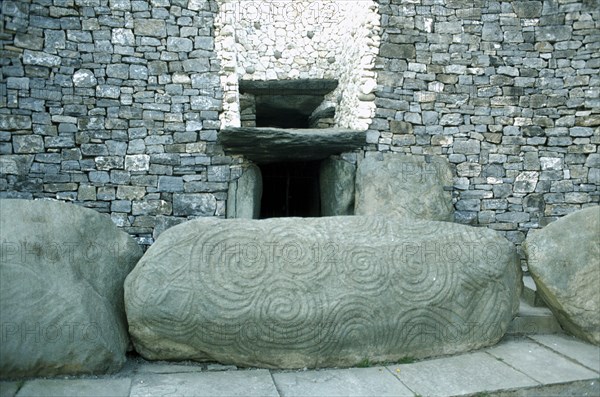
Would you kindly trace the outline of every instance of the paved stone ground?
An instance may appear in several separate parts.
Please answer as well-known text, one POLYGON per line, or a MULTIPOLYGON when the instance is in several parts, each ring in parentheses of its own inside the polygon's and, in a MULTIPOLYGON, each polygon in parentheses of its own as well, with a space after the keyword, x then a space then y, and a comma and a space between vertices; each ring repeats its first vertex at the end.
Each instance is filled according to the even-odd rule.
POLYGON ((242 369, 214 364, 147 362, 139 358, 132 358, 120 373, 106 377, 58 379, 37 379, 15 382, 0 382, 0 396, 121 396, 125 397, 164 396, 376 396, 594 396, 600 396, 600 348, 561 334, 507 337, 496 346, 470 353, 403 364, 380 365, 366 368, 332 369, 297 371, 271 371, 263 369, 242 369))

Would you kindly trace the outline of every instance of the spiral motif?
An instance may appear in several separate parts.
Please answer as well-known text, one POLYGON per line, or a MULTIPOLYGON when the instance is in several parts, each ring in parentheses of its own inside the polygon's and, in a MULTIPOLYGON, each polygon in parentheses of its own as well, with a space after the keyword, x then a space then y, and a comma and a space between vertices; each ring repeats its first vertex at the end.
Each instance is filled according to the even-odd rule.
POLYGON ((400 300, 412 304, 422 302, 432 306, 449 298, 456 281, 456 274, 448 262, 440 259, 441 252, 438 245, 428 246, 429 242, 422 241, 418 243, 403 243, 396 246, 391 252, 391 261, 394 265, 394 273, 391 279, 392 286, 399 292, 400 300))
POLYGON ((368 298, 362 295, 349 294, 339 298, 337 303, 328 308, 328 313, 322 326, 321 352, 324 357, 331 357, 345 354, 344 350, 358 346, 376 346, 384 350, 390 348, 390 336, 394 333, 393 329, 385 326, 387 322, 384 316, 378 315, 376 310, 377 298, 368 298), (374 324, 381 324, 384 326, 378 328, 374 324))
POLYGON ((143 349, 185 359, 203 357, 240 364, 284 368, 348 364, 358 357, 391 358, 412 355, 444 354, 458 346, 473 346, 506 330, 514 302, 512 280, 506 273, 515 269, 496 257, 488 267, 476 248, 496 240, 484 233, 463 231, 460 225, 414 221, 407 223, 384 217, 346 217, 326 219, 289 219, 254 221, 191 222, 178 230, 182 238, 156 242, 125 283, 128 315, 133 322, 132 331, 138 345, 148 336, 143 349), (446 227, 449 232, 432 234, 431 229, 446 227), (154 346, 163 337, 166 347, 154 346), (173 353, 173 347, 181 346, 181 351, 173 353))
POLYGON ((386 289, 389 278, 389 263, 381 253, 381 248, 377 248, 364 246, 355 247, 345 250, 343 259, 341 262, 339 275, 341 279, 349 288, 352 291, 377 294, 386 289))
POLYGON ((321 279, 328 276, 336 259, 335 255, 336 246, 329 247, 325 237, 319 229, 310 225, 304 225, 303 227, 293 226, 290 223, 274 227, 268 234, 269 240, 274 242, 270 244, 271 254, 278 272, 282 272, 288 276, 296 279, 307 280, 321 279))
POLYGON ((248 230, 215 228, 197 240, 192 250, 192 255, 195 259, 198 267, 196 271, 201 284, 213 289, 235 294, 239 294, 246 290, 255 288, 265 282, 271 270, 272 261, 268 260, 262 241, 257 237, 263 234, 262 230, 248 230), (233 273, 236 277, 230 277, 233 273))
POLYGON ((294 350, 300 350, 311 353, 319 351, 318 340, 318 326, 322 323, 323 315, 323 309, 326 305, 323 295, 313 292, 310 285, 300 281, 277 277, 270 285, 259 293, 253 303, 255 309, 254 313, 258 315, 250 319, 253 332, 247 332, 239 337, 236 341, 236 346, 240 351, 250 354, 256 349, 287 351, 294 350))

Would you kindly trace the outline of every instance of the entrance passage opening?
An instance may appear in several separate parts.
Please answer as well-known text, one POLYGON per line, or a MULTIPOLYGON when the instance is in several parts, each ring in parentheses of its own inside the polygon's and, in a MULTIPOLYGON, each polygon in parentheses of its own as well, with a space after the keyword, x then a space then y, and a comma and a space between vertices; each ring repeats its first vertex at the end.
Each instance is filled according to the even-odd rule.
POLYGON ((281 95, 273 96, 255 96, 256 118, 256 127, 263 127, 290 128, 309 128, 309 118, 312 113, 323 100, 323 96, 295 95, 296 96, 289 95, 285 96, 281 95))
POLYGON ((292 162, 272 163, 259 165, 262 175, 263 191, 260 209, 260 218, 287 217, 317 217, 321 216, 319 176, 320 161, 304 161, 302 162, 292 162))
POLYGON ((336 104, 329 100, 325 100, 326 95, 332 93, 339 83, 335 80, 327 79, 298 79, 296 80, 266 80, 262 81, 244 80, 239 80, 240 106, 240 119, 242 127, 296 129, 319 128, 330 128, 334 125, 335 108, 336 104))

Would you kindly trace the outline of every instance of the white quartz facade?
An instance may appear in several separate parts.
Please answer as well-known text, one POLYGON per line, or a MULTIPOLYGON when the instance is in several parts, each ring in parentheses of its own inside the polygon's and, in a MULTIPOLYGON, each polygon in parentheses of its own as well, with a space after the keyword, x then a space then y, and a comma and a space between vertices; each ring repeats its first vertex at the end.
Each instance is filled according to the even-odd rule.
POLYGON ((238 80, 247 80, 335 79, 339 81, 338 89, 327 95, 326 99, 336 104, 335 127, 367 130, 374 114, 375 104, 376 75, 374 65, 379 48, 380 19, 377 4, 372 1, 323 0, 315 1, 267 1, 221 0, 215 24, 215 49, 221 62, 220 79, 224 94, 223 110, 220 116, 222 127, 240 127, 240 108, 238 80))

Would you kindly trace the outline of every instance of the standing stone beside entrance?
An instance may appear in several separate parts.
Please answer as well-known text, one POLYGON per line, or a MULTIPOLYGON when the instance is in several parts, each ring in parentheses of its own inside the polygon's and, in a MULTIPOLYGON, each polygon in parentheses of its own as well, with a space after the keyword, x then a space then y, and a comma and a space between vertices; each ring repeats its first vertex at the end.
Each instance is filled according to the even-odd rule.
POLYGON ((416 219, 440 221, 454 221, 454 211, 450 189, 453 184, 452 172, 447 159, 437 156, 404 155, 393 153, 386 153, 375 156, 367 157, 360 162, 356 174, 356 194, 354 215, 391 215, 398 216, 403 219, 416 219))

